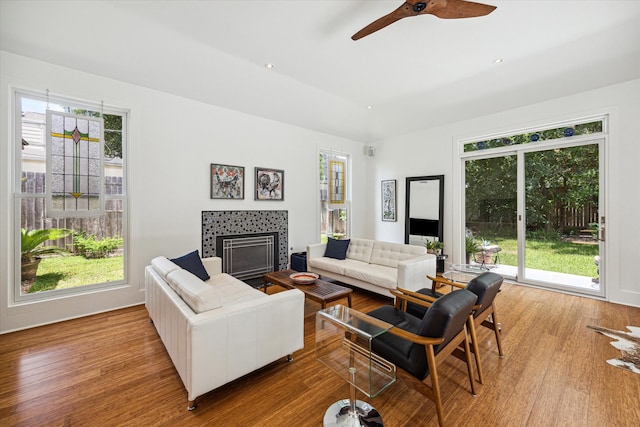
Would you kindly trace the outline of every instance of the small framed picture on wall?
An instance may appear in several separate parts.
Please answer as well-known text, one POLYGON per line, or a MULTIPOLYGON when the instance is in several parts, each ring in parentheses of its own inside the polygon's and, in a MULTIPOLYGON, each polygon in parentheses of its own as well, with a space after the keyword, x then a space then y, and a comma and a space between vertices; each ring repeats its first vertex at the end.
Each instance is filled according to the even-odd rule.
POLYGON ((255 200, 267 200, 284 201, 284 170, 273 169, 260 167, 255 167, 255 200))
POLYGON ((244 167, 219 164, 211 164, 210 168, 211 194, 211 199, 244 199, 244 167))
POLYGON ((383 180, 381 183, 382 216, 382 221, 397 221, 396 206, 396 180, 383 180))

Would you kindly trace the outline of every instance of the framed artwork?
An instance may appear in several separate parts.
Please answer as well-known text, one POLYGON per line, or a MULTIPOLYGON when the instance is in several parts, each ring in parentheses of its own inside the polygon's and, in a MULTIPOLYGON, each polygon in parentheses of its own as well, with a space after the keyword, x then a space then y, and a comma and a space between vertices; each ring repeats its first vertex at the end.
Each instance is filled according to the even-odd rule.
POLYGON ((211 170, 211 199, 244 199, 244 168, 245 167, 219 164, 211 164, 210 172, 211 170))
POLYGON ((255 200, 269 200, 284 201, 284 170, 271 169, 269 168, 255 167, 255 200))
POLYGON ((383 180, 381 183, 382 216, 382 221, 397 221, 396 198, 396 180, 383 180))

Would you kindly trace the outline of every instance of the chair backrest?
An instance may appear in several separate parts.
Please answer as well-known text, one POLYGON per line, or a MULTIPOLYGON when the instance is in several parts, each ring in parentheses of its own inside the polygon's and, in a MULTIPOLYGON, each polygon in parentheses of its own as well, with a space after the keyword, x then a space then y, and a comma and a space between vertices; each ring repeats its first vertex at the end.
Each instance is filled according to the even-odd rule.
POLYGON ((467 319, 477 301, 477 296, 473 293, 465 289, 449 293, 439 298, 430 306, 422 320, 420 327, 416 334, 427 337, 444 337, 444 342, 433 349, 436 354, 443 347, 462 330, 467 319))
POLYGON ((476 305, 481 305, 480 309, 474 313, 474 317, 476 317, 490 307, 500 289, 503 282, 503 278, 501 275, 491 272, 486 272, 477 276, 470 281, 465 288, 476 295, 477 297, 476 305))

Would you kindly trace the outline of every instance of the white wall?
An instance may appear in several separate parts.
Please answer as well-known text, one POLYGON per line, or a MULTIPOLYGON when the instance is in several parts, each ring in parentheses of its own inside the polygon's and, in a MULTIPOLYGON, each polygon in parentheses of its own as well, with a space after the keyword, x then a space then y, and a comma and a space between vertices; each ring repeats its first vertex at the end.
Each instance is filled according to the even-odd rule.
POLYGON ((0 57, 0 197, 5 208, 0 211, 0 333, 144 302, 144 267, 157 255, 176 256, 201 247, 201 211, 206 210, 289 210, 289 245, 295 251, 304 250, 307 244, 319 241, 318 190, 317 186, 318 150, 323 147, 351 153, 353 177, 352 234, 365 237, 366 197, 365 191, 368 162, 360 143, 236 112, 15 55, 2 51, 0 57), (130 240, 128 285, 120 288, 49 301, 17 305, 13 304, 14 271, 12 214, 15 209, 11 185, 12 161, 11 87, 55 94, 130 109, 129 162, 130 240), (247 177, 244 200, 210 200, 209 163, 221 163, 244 166, 247 177), (284 201, 254 201, 253 171, 256 166, 276 168, 285 170, 284 201))
POLYGON ((639 210, 640 146, 637 142, 637 126, 640 121, 640 80, 431 129, 383 141, 378 144, 375 157, 365 157, 360 143, 199 103, 186 99, 41 62, 0 51, 0 199, 6 208, 0 210, 0 333, 144 302, 143 268, 156 255, 176 256, 200 247, 200 215, 203 210, 242 209, 285 209, 289 211, 289 245, 296 251, 318 240, 317 187, 317 154, 320 147, 352 153, 352 235, 402 243, 404 236, 405 177, 445 174, 445 243, 449 253, 456 253, 453 218, 457 203, 453 198, 457 178, 453 173, 457 155, 453 144, 460 138, 520 128, 599 113, 610 113, 610 134, 607 151, 607 267, 606 271, 607 297, 611 301, 640 306, 640 281, 636 280, 637 243, 640 239, 640 223, 636 219, 639 210), (94 294, 63 298, 46 303, 12 304, 14 268, 12 215, 15 210, 11 187, 12 161, 11 87, 63 95, 130 109, 129 185, 130 215, 130 274, 127 286, 94 294), (248 177, 244 200, 210 200, 208 165, 213 162, 245 166, 248 177), (285 200, 281 202, 258 202, 253 200, 252 169, 257 166, 285 169, 285 200), (397 179, 398 222, 381 222, 380 180, 397 179))
MULTIPOLYGON (((455 173, 458 156, 455 144, 460 139, 514 130, 604 113, 609 114, 609 135, 606 151, 606 174, 605 178, 607 231, 606 251, 607 263, 605 275, 606 298, 612 302, 640 306, 640 282, 637 271, 640 222, 637 217, 640 210, 640 145, 638 141, 638 127, 640 123, 640 79, 629 82, 500 113, 459 122, 383 141, 378 144, 374 165, 369 170, 371 183, 393 178, 398 180, 398 223, 382 222, 376 215, 369 215, 369 224, 376 239, 402 241, 404 234, 405 198, 405 177, 413 176, 445 174, 444 237, 447 253, 457 256, 462 251, 458 242, 462 242, 460 225, 459 174, 455 173)), ((378 191, 373 193, 373 206, 380 206, 380 195, 378 191)))

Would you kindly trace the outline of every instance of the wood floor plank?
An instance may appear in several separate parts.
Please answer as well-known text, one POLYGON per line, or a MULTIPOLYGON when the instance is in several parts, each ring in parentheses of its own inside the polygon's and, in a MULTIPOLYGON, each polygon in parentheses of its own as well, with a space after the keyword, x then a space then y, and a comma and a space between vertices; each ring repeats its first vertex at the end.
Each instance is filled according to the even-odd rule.
MULTIPOLYGON (((186 392, 143 306, 138 306, 0 336, 0 426, 186 426, 209 425, 234 426, 320 426, 326 409, 334 402, 349 397, 348 385, 315 359, 315 314, 321 305, 305 301, 304 348, 295 353, 293 362, 281 360, 202 396, 194 413, 186 410, 186 392)), ((640 376, 609 365, 605 361, 621 354, 609 343, 611 339, 585 327, 594 324, 623 331, 627 325, 640 326, 640 309, 506 283, 496 301, 501 324, 505 358, 499 358, 493 332, 483 327, 477 333, 486 381, 484 385, 477 385, 478 397, 471 396, 464 363, 454 358, 447 359, 440 370, 446 425, 539 426, 640 426, 640 376)), ((403 381, 398 381, 374 399, 357 396, 369 402, 379 410, 387 426, 437 426, 435 405, 403 381)), ((391 301, 357 289, 353 294, 353 306, 364 313, 391 301)))

